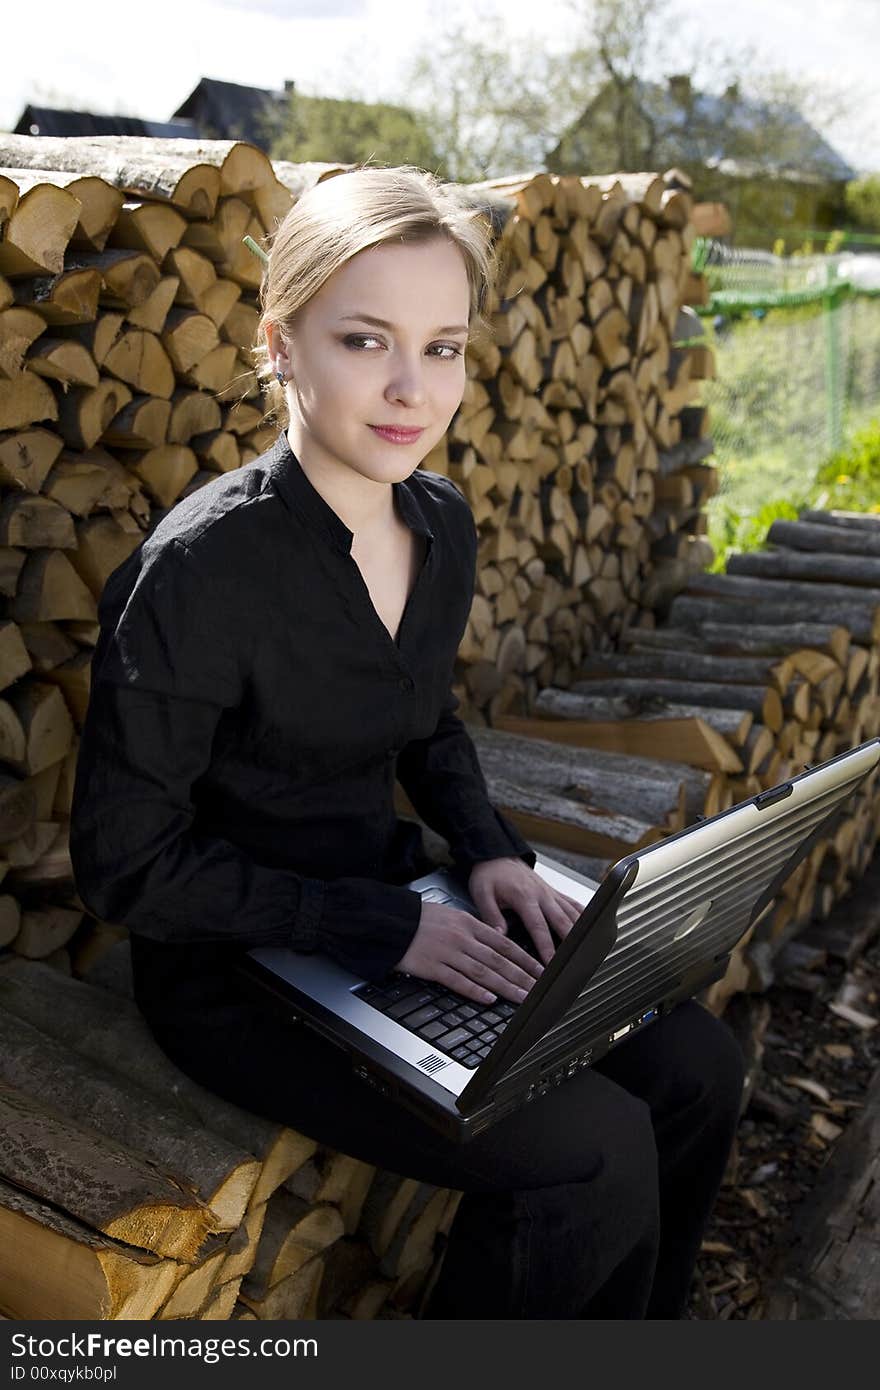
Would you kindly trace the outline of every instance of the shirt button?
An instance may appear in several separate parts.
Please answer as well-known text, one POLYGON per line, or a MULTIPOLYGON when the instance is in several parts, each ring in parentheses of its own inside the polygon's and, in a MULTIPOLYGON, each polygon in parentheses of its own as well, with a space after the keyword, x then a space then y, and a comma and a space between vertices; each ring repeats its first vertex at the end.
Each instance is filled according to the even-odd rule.
POLYGON ((399 688, 403 691, 411 691, 414 687, 414 683, 412 679, 408 677, 402 677, 399 682, 399 688))

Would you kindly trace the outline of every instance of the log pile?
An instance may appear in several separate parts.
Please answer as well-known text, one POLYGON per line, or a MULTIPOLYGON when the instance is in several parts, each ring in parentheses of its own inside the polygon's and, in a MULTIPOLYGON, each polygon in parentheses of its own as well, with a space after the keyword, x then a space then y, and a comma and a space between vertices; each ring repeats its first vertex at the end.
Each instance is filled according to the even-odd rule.
MULTIPOLYGON (((299 194, 344 166, 276 163, 245 143, 83 137, 62 139, 0 136, 0 656, 0 875, 0 947, 79 971, 119 930, 85 917, 71 879, 66 833, 79 730, 87 706, 98 599, 107 578, 179 498, 255 457, 275 435, 264 419, 249 350, 254 341, 261 267, 241 238, 265 239, 299 194)), ((649 586, 673 566, 675 584, 706 559, 700 503, 713 487, 705 413, 692 403, 707 356, 698 346, 674 347, 677 337, 693 338, 680 306, 691 293, 687 179, 674 172, 586 180, 540 174, 470 186, 469 195, 492 219, 503 267, 491 309, 492 335, 469 350, 467 394, 446 438, 424 464, 452 476, 471 502, 481 536, 477 593, 459 659, 464 711, 478 718, 526 708, 543 684, 566 684, 585 654, 643 616, 649 586)))
MULTIPOLYGON (((300 192, 342 166, 278 164, 245 144, 1 137, 0 142, 0 647, 0 877, 0 1009, 7 1071, 0 1070, 0 1103, 9 1140, 0 1150, 0 1249, 0 1312, 17 1317, 368 1317, 415 1308, 431 1275, 458 1196, 374 1172, 199 1092, 158 1053, 132 1005, 80 980, 126 933, 86 916, 71 879, 66 826, 100 593, 107 577, 180 497, 252 459, 271 442, 248 352, 255 334, 260 267, 240 239, 263 240, 300 192), (69 1166, 31 1179, 28 1156, 49 1134, 69 1166), (103 1209, 92 1201, 74 1166, 106 1172, 103 1209), (196 1125, 216 1139, 191 1166, 186 1131, 196 1125), (20 1281, 21 1251, 44 1253, 37 1282, 20 1281)), ((488 338, 469 349, 467 394, 448 434, 424 465, 449 475, 470 501, 480 536, 476 593, 455 682, 494 800, 538 848, 596 878, 609 862, 880 730, 880 521, 820 514, 773 526, 774 554, 736 558, 725 576, 706 575, 705 502, 716 488, 706 414, 695 398, 712 362, 684 305, 701 302, 706 286, 690 272, 687 182, 674 172, 591 181, 543 174, 470 186, 473 201, 490 213, 504 261, 488 338)), ((824 917, 868 862, 879 832, 873 793, 869 790, 790 882, 707 1002, 720 1012, 733 991, 767 987, 777 955, 813 916, 824 917)))
POLYGON ((107 578, 181 496, 257 456, 276 434, 266 423, 250 356, 258 315, 259 262, 241 243, 245 233, 262 240, 291 206, 295 195, 338 166, 272 166, 264 153, 249 145, 116 139, 55 139, 0 135, 0 635, 0 878, 0 943, 24 957, 82 964, 120 932, 85 918, 70 875, 67 829, 78 735, 88 702, 91 654, 98 634, 97 603, 107 578))
MULTIPOLYGON (((880 733, 880 519, 869 514, 808 513, 795 522, 774 522, 766 538, 773 550, 731 557, 726 575, 700 574, 672 601, 660 627, 626 629, 617 652, 594 653, 580 668, 568 689, 542 689, 529 716, 502 716, 492 729, 473 730, 491 797, 534 843, 547 844, 549 854, 575 850, 611 859, 678 829, 698 814, 712 814, 880 733)), ((778 955, 812 922, 822 921, 865 872, 880 834, 880 801, 873 776, 796 870, 708 1000, 717 1009, 736 991, 768 988, 778 955)))
POLYGON ((491 210, 506 271, 501 276, 489 342, 469 348, 469 387, 461 409, 442 445, 426 461, 426 466, 449 473, 469 499, 480 533, 476 596, 462 647, 461 705, 477 717, 528 710, 541 687, 567 684, 586 652, 610 645, 625 627, 653 609, 657 598, 712 560, 702 507, 716 486, 706 412, 696 403, 700 380, 711 373, 710 354, 693 340, 702 333, 696 315, 681 308, 696 294, 690 268, 691 202, 685 177, 672 170, 668 175, 619 175, 596 181, 545 175, 514 181, 497 180, 470 186, 473 199, 491 210))
POLYGON ((17 1319, 364 1318, 411 1315, 430 1285, 461 1194, 377 1170, 220 1099, 189 1080, 160 1051, 132 1001, 35 961, 6 959, 0 980, 0 1314, 17 1319))

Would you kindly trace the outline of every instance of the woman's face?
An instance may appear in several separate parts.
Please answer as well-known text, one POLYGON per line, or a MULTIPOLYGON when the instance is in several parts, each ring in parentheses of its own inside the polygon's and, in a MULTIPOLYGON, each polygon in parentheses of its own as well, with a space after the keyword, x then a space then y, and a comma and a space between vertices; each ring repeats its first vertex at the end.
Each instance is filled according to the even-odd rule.
POLYGON ((441 235, 427 242, 383 244, 360 253, 335 273, 297 316, 286 349, 277 363, 289 378, 290 444, 301 461, 318 467, 339 464, 377 482, 387 483, 406 479, 445 433, 462 399, 465 383, 465 357, 470 296, 464 258, 453 242, 441 235), (376 433, 376 426, 421 431, 400 443, 376 433))

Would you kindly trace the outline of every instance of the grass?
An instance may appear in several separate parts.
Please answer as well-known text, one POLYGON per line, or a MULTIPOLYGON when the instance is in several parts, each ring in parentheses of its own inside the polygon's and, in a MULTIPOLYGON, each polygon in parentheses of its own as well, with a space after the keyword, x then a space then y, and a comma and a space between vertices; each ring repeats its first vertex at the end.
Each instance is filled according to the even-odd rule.
POLYGON ((817 305, 703 321, 714 354, 716 378, 704 384, 702 400, 708 405, 721 491, 708 505, 709 540, 715 551, 714 570, 723 570, 730 552, 762 549, 768 528, 776 518, 793 518, 805 507, 880 512, 880 300, 850 301, 831 318, 817 305), (844 407, 843 432, 846 444, 834 457, 828 457, 827 391, 830 379, 828 349, 832 336, 837 345, 837 381, 844 407))
POLYGON ((880 414, 875 414, 853 431, 845 448, 808 473, 784 446, 727 462, 721 460, 722 490, 708 503, 709 540, 716 552, 712 570, 723 571, 730 553, 763 549, 768 527, 777 519, 795 519, 803 508, 848 510, 880 513, 880 414))

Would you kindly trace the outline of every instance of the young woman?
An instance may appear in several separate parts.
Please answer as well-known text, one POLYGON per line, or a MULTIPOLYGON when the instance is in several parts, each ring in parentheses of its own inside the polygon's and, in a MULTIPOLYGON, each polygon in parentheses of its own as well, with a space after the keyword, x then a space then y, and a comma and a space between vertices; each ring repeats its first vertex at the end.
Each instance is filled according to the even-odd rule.
POLYGON ((235 968, 244 949, 264 944, 326 953, 370 980, 401 971, 441 983, 468 999, 521 1001, 580 909, 534 874, 535 854, 493 806, 449 683, 473 596, 477 535, 468 505, 450 480, 417 466, 441 439, 463 397, 468 336, 478 331, 494 269, 488 223, 452 186, 409 167, 355 170, 319 184, 300 199, 275 236, 263 287, 262 366, 284 429, 270 451, 177 504, 105 586, 73 803, 71 848, 79 893, 94 914, 129 926, 137 1001, 161 1046, 186 1073, 231 1100, 381 1167, 464 1192, 428 1317, 680 1317, 701 1235, 720 1182, 737 1118, 742 1082, 740 1053, 728 1029, 695 1004, 683 1005, 577 1078, 459 1147, 358 1081, 339 1049, 255 1006, 235 968), (417 826, 397 820, 392 799, 396 776, 422 818, 446 838, 480 915, 427 902, 403 885, 429 869, 417 826), (503 908, 519 914, 536 948, 533 956, 506 936, 503 908))

